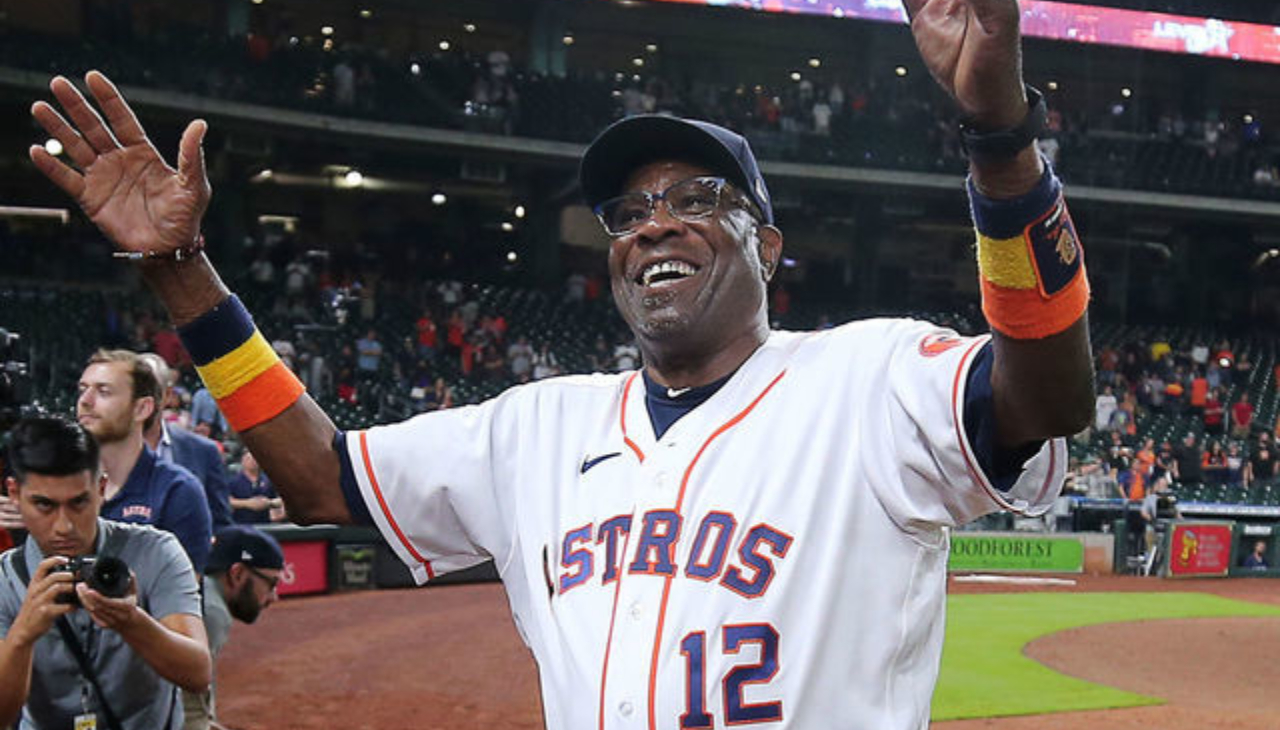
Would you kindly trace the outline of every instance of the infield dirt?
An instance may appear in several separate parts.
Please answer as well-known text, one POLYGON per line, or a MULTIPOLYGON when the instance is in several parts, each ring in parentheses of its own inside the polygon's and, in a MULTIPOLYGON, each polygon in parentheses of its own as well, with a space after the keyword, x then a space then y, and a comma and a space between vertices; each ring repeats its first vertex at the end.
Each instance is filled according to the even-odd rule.
MULTIPOLYGON (((536 730, 543 727, 535 664, 516 633, 503 592, 496 583, 426 589, 365 592, 288 600, 271 607, 253 627, 236 623, 218 665, 218 716, 227 729, 270 730, 335 728, 381 730, 481 727, 496 730, 536 730)), ((1197 619, 1098 625, 1054 634, 1030 643, 1027 655, 1069 675, 1168 700, 1163 706, 934 723, 935 730, 1130 730, 1280 729, 1280 619, 1197 619)), ((951 582, 952 593, 1051 591, 1196 591, 1280 606, 1280 581, 1256 579, 1182 581, 1112 576, 1070 576, 1075 585, 1026 587, 951 582)))

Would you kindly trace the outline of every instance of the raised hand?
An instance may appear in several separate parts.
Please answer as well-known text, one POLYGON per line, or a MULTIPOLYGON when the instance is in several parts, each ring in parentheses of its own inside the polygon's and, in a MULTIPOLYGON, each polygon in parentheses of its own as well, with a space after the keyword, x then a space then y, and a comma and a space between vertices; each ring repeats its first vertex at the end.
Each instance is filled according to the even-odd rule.
POLYGON ((1019 29, 1020 11, 1016 0, 904 0, 916 44, 930 73, 957 102, 963 113, 979 126, 990 130, 1010 128, 1019 124, 1027 114, 1027 103, 1022 83, 1021 54, 1019 29))
POLYGON ((123 251, 165 255, 194 244, 200 235, 200 223, 211 195, 201 145, 207 126, 203 119, 190 122, 180 140, 177 169, 168 165, 146 135, 133 112, 109 78, 93 70, 84 77, 91 94, 106 117, 106 122, 67 78, 54 77, 49 87, 71 122, 46 102, 35 102, 30 113, 49 135, 61 142, 74 167, 54 158, 42 146, 31 146, 29 154, 36 167, 57 186, 73 197, 98 228, 123 251))

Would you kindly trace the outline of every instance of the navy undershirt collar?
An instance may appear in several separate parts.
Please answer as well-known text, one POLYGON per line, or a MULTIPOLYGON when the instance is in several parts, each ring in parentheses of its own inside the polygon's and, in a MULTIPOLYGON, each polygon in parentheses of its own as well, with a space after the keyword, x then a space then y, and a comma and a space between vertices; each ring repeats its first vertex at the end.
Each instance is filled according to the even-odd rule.
POLYGON ((658 383, 650 378, 646 372, 642 371, 645 387, 645 402, 656 439, 661 439, 665 432, 681 418, 715 394, 733 375, 733 373, 706 385, 674 390, 658 383))

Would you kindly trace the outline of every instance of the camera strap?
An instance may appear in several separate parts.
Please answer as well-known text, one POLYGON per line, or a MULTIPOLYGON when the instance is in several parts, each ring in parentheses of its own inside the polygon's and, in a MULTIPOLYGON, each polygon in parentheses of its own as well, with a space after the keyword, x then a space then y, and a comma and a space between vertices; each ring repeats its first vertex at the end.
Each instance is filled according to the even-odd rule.
MULTIPOLYGON (((97 694, 101 710, 109 730, 123 730, 123 727, 107 701, 107 697, 100 685, 91 664, 72 627, 65 616, 60 616, 56 622, 59 633, 75 658, 83 675, 90 683, 97 694)), ((25 550, 19 550, 12 554, 12 562, 15 572, 25 586, 29 586, 30 576, 25 557, 25 550)), ((112 539, 121 533, 114 531, 104 540, 102 553, 108 553, 108 546, 113 547, 121 539, 112 539)))

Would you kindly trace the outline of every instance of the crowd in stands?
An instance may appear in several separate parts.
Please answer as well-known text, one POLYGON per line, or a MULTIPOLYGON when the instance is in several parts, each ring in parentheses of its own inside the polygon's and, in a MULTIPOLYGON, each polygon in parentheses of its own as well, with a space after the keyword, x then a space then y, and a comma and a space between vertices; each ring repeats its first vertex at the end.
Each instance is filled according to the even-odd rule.
POLYGON ((1098 388, 1094 426, 1077 437, 1073 450, 1073 491, 1090 496, 1139 500, 1157 485, 1167 485, 1187 498, 1237 502, 1275 503, 1280 464, 1276 447, 1277 374, 1273 344, 1261 341, 1212 339, 1202 335, 1177 337, 1165 331, 1102 344, 1096 348, 1098 388))
MULTIPOLYGON (((156 27, 144 38, 129 37, 129 43, 111 42, 112 36, 67 40, 13 32, 0 38, 0 65, 70 74, 91 67, 103 68, 121 82, 215 98, 422 125, 583 142, 618 117, 647 112, 665 112, 700 117, 744 131, 763 157, 840 165, 955 172, 964 170, 952 105, 922 76, 837 78, 822 73, 762 86, 755 80, 721 81, 664 77, 659 68, 645 69, 644 75, 604 68, 572 68, 563 78, 527 70, 501 48, 477 54, 454 48, 394 57, 383 49, 331 38, 295 35, 293 30, 266 22, 241 41, 194 27, 156 27)), ((1084 184, 1221 195, 1280 198, 1276 150, 1269 146, 1261 118, 1244 116, 1246 110, 1174 109, 1150 100, 1114 99, 1094 108, 1061 108, 1059 99, 1048 89, 1053 116, 1043 147, 1068 181, 1084 184)))

